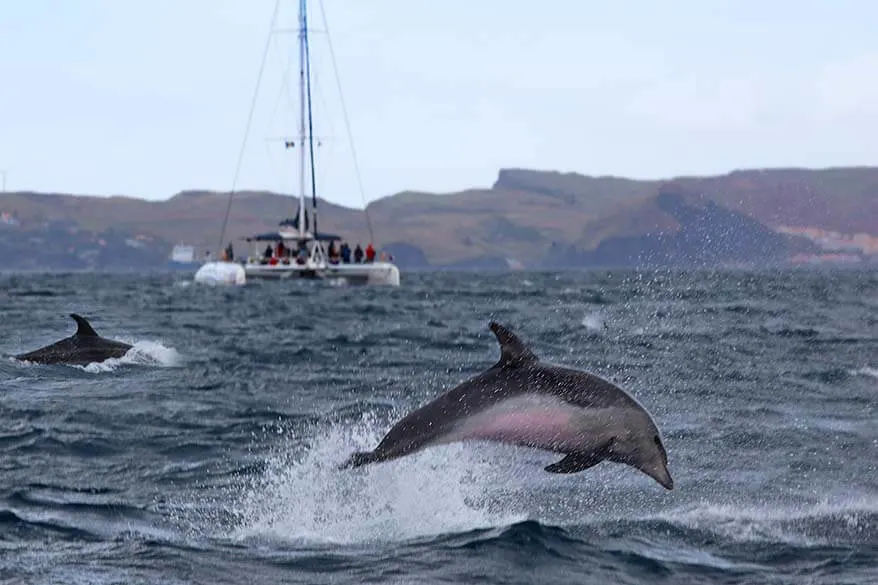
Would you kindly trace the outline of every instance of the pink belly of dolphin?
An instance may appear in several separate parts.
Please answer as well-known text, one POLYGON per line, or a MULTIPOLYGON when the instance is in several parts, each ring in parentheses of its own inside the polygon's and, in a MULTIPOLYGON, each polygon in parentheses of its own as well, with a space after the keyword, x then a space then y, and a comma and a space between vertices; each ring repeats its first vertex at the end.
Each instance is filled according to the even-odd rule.
POLYGON ((433 444, 454 442, 465 440, 487 440, 553 450, 576 449, 582 445, 582 431, 577 423, 577 408, 557 400, 540 397, 531 397, 526 395, 505 401, 465 419, 450 432, 437 440, 433 444))

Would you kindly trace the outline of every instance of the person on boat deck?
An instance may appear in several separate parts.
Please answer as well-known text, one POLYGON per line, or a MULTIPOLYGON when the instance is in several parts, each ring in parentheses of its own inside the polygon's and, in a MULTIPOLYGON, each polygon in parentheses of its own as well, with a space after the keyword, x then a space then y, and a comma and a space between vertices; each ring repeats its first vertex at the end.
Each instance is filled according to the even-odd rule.
POLYGON ((373 246, 371 241, 367 246, 365 253, 366 257, 366 262, 371 263, 375 261, 376 251, 373 246))
POLYGON ((361 263, 364 255, 364 253, 359 243, 358 243, 355 248, 354 253, 354 259, 355 263, 361 263))
POLYGON ((232 242, 229 242, 227 247, 225 251, 226 261, 231 262, 234 260, 234 254, 233 249, 232 242))
POLYGON ((346 264, 350 263, 351 259, 351 250, 347 242, 343 242, 341 246, 341 256, 342 262, 346 264))
POLYGON ((284 257, 286 250, 283 241, 279 241, 276 248, 276 254, 279 259, 284 257))
POLYGON ((336 246, 334 241, 331 241, 329 246, 328 253, 329 259, 331 263, 339 263, 339 252, 336 246))
POLYGON ((264 252, 264 257, 266 260, 271 258, 273 254, 273 252, 271 244, 268 244, 264 252))
POLYGON ((299 249, 298 253, 298 257, 296 261, 300 265, 306 263, 308 256, 308 251, 306 246, 302 245, 299 249))

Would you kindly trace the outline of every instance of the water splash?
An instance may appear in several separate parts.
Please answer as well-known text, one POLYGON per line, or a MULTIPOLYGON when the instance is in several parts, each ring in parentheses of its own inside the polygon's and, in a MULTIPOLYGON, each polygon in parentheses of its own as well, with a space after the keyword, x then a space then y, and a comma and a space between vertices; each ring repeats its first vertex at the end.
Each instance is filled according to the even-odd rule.
POLYGON ((154 341, 143 340, 132 343, 132 348, 121 358, 111 358, 102 362, 89 364, 79 367, 88 373, 98 373, 114 371, 120 367, 132 365, 149 366, 172 367, 180 363, 182 357, 175 349, 154 341))
POLYGON ((352 470, 338 470, 339 466, 353 450, 372 449, 384 430, 367 417, 353 427, 333 426, 318 432, 311 445, 298 449, 285 447, 269 459, 266 471, 257 479, 242 487, 237 499, 237 524, 230 537, 236 540, 263 538, 326 544, 347 544, 382 541, 395 541, 506 525, 525 519, 523 515, 489 509, 488 499, 493 475, 491 461, 458 444, 434 448, 396 461, 352 470))

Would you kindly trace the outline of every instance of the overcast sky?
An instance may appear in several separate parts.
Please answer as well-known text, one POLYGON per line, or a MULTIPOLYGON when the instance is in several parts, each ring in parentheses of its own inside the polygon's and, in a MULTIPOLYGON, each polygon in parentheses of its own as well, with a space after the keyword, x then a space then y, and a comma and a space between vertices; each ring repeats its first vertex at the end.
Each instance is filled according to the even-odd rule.
MULTIPOLYGON (((405 190, 444 192, 492 184, 500 167, 521 167, 640 178, 727 172, 740 167, 878 165, 878 3, 865 0, 683 0, 610 2, 590 0, 322 0, 368 200, 405 190)), ((0 169, 8 172, 8 189, 164 198, 188 188, 230 190, 275 0, 0 0, 0 169)), ((284 70, 294 77, 295 36, 278 34, 273 38, 238 187, 293 191, 297 184, 296 156, 276 139, 296 133, 296 93, 284 91, 284 70)), ((318 191, 329 200, 361 207, 326 35, 313 33, 315 133, 325 138, 318 152, 318 191)), ((294 27, 297 0, 282 0, 278 27, 294 27)), ((311 0, 311 26, 323 30, 320 0, 311 0)))

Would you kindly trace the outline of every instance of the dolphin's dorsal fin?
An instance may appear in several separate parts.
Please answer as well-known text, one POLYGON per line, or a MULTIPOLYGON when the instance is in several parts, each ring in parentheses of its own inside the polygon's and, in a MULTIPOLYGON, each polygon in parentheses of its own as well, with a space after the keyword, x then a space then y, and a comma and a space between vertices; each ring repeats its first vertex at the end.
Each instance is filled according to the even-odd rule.
POLYGON ((87 320, 81 316, 77 314, 70 314, 70 316, 76 321, 77 325, 77 330, 75 334, 77 336, 93 336, 97 337, 98 335, 94 330, 87 320))
POLYGON ((491 321, 489 326, 491 330, 495 335, 501 347, 501 356, 499 365, 513 367, 527 363, 539 361, 537 356, 525 346, 523 342, 509 329, 495 321, 491 321))

